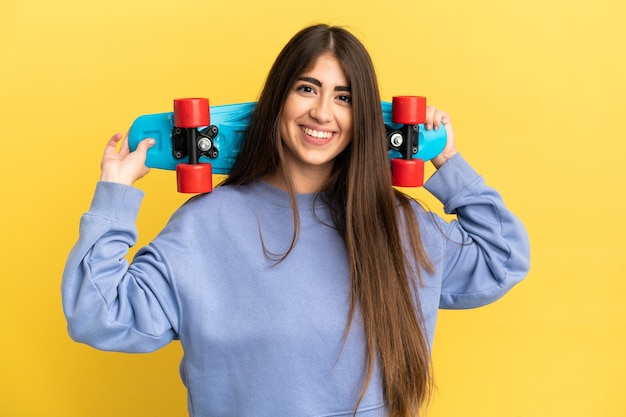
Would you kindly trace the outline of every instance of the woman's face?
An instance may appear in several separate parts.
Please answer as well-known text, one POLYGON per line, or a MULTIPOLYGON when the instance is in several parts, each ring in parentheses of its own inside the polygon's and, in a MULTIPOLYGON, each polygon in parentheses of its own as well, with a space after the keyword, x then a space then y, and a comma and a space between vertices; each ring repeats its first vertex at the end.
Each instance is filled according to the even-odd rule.
POLYGON ((280 132, 285 152, 285 161, 294 181, 297 190, 302 188, 299 184, 305 184, 309 181, 319 181, 322 185, 330 175, 334 160, 348 145, 352 139, 353 125, 350 87, 345 74, 337 58, 330 54, 322 54, 314 63, 311 69, 300 75, 288 94, 280 121, 280 132))

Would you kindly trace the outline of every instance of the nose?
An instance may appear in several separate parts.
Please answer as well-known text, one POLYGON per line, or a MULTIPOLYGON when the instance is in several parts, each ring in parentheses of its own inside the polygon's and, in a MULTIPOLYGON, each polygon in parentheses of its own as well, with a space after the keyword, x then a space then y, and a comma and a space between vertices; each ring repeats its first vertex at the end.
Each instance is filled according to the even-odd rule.
POLYGON ((332 113, 332 107, 331 98, 323 97, 319 97, 313 104, 310 111, 310 116, 317 121, 321 123, 326 123, 332 121, 333 118, 332 113))

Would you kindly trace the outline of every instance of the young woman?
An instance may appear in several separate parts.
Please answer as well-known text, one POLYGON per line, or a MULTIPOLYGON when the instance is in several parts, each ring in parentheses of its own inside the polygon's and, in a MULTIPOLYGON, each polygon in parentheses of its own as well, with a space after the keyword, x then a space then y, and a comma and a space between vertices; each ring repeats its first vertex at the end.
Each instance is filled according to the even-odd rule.
POLYGON ((495 301, 526 275, 529 265, 529 245, 524 227, 506 207, 498 194, 457 153, 448 114, 429 106, 426 126, 446 129, 448 142, 442 154, 432 160, 437 170, 425 185, 458 220, 447 223, 392 187, 378 86, 371 61, 360 41, 344 29, 319 24, 302 30, 287 44, 272 67, 245 138, 241 154, 229 178, 211 193, 193 198, 174 214, 164 230, 128 264, 123 258, 137 239, 135 221, 143 193, 131 185, 149 171, 144 164, 152 139, 144 140, 133 153, 124 142, 118 153, 119 133, 108 142, 102 162, 102 172, 90 210, 81 218, 80 237, 68 259, 62 286, 64 309, 72 338, 104 350, 147 353, 179 338, 184 350, 180 373, 187 390, 190 416, 318 416, 403 417, 416 415, 427 399, 431 388, 430 351, 438 308, 473 308, 495 301))

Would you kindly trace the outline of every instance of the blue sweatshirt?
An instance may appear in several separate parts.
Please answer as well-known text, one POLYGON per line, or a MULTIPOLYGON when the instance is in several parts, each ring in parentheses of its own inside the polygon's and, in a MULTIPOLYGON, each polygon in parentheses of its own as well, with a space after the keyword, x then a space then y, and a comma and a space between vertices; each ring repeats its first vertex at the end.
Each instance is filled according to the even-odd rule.
MULTIPOLYGON (((281 254, 289 247, 293 233, 293 217, 287 193, 260 181, 247 186, 225 186, 190 200, 175 213, 163 231, 128 264, 125 257, 137 240, 136 218, 143 195, 139 189, 114 183, 99 182, 89 211, 81 217, 80 236, 67 261, 62 284, 63 305, 72 339, 101 349, 128 352, 151 352, 179 338, 185 353, 179 370, 188 392, 188 406, 190 417, 243 416, 293 417, 351 416, 362 386, 365 365, 364 338, 358 315, 344 344, 349 304, 349 283, 346 250, 342 238, 333 227, 329 211, 313 194, 297 195, 301 227, 297 243, 291 254, 279 265, 267 258, 267 252, 281 254)), ((426 276, 418 295, 431 345, 438 308, 473 308, 496 301, 525 276, 529 267, 529 242, 522 223, 506 208, 500 196, 457 154, 431 177, 425 187, 443 203, 446 212, 456 214, 458 219, 448 222, 413 205, 427 253, 436 271, 426 276)), ((361 417, 382 417, 386 415, 381 375, 378 366, 357 415, 361 417)))

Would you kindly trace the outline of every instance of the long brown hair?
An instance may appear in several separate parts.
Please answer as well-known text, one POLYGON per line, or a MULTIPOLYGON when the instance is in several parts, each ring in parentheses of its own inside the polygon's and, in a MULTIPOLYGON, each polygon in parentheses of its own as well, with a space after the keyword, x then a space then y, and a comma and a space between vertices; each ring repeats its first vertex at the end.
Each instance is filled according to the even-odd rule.
MULTIPOLYGON (((415 416, 430 394, 432 383, 429 346, 416 292, 421 282, 423 271, 432 272, 432 267, 422 246, 419 228, 408 197, 392 188, 378 84, 369 54, 360 41, 345 29, 326 25, 316 25, 304 29, 295 35, 282 50, 271 69, 257 104, 238 159, 224 185, 243 185, 277 172, 284 176, 291 198, 294 217, 294 229, 291 247, 296 244, 299 227, 299 220, 295 196, 288 171, 284 169, 282 145, 279 132, 279 121, 287 95, 298 77, 313 65, 317 57, 325 53, 332 53, 342 65, 351 88, 353 119, 353 138, 347 148, 336 158, 332 174, 322 192, 333 211, 336 226, 343 236, 349 257, 351 294, 349 319, 346 336, 353 321, 357 305, 362 316, 366 341, 366 371, 361 394, 355 408, 355 413, 369 385, 377 356, 381 365, 384 381, 384 390, 390 417, 404 417, 415 416)), ((290 248, 279 260, 289 255, 290 248)))

